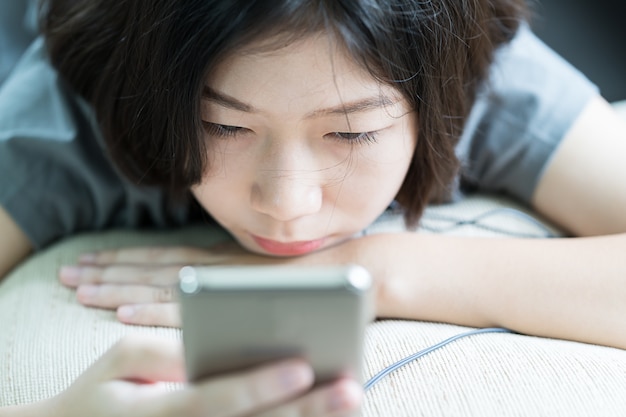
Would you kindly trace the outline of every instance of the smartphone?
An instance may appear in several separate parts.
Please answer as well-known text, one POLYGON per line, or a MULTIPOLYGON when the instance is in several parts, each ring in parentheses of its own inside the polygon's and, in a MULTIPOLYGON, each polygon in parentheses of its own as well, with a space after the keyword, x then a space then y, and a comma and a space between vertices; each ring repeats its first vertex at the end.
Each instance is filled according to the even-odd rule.
POLYGON ((179 272, 179 289, 187 376, 190 382, 196 382, 211 376, 240 370, 283 358, 300 357, 309 361, 314 371, 316 383, 322 383, 343 376, 350 376, 362 382, 363 343, 366 326, 374 317, 371 297, 372 279, 366 268, 355 265, 340 266, 185 266, 179 272))

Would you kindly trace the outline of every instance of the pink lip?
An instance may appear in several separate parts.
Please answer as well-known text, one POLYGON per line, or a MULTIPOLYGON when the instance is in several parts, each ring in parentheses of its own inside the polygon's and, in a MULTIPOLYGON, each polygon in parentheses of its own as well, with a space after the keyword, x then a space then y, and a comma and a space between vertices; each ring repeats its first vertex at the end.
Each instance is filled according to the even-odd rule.
POLYGON ((280 242, 252 235, 252 237, 259 246, 267 252, 276 255, 288 256, 301 255, 314 251, 321 247, 325 239, 321 239, 306 241, 284 242, 280 242))

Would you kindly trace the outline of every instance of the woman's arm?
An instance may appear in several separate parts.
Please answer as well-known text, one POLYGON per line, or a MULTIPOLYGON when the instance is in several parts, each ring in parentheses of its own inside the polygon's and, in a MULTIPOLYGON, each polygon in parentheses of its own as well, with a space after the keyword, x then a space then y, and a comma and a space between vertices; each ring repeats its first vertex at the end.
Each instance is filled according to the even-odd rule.
POLYGON ((626 166, 626 125, 603 99, 597 97, 587 106, 563 141, 546 170, 537 188, 533 202, 538 211, 574 235, 595 237, 541 240, 491 239, 462 239, 413 235, 378 237, 390 243, 378 242, 375 246, 382 248, 389 247, 388 253, 379 254, 396 260, 387 262, 389 270, 385 271, 380 300, 381 314, 397 317, 413 317, 479 326, 503 326, 528 334, 569 339, 626 348, 626 166))
POLYGON ((25 234, 21 230, 5 210, 0 205, 0 279, 6 275, 14 266, 28 255, 32 249, 31 245, 25 234))
POLYGON ((50 416, 49 411, 48 402, 43 401, 41 402, 24 405, 0 408, 0 415, 3 417, 29 417, 50 416))
POLYGON ((252 369, 213 378, 194 385, 186 385, 174 392, 159 382, 183 382, 185 378, 182 347, 179 342, 145 336, 127 336, 110 349, 88 369, 66 390, 55 397, 37 403, 0 409, 0 415, 4 417, 110 417, 139 417, 220 416, 228 417, 289 415, 294 417, 321 416, 346 417, 355 415, 361 403, 362 389, 356 381, 345 378, 312 389, 313 372, 309 365, 299 358, 268 364, 252 369))
POLYGON ((439 321, 479 327, 501 326, 527 334, 626 348, 626 262, 623 255, 626 248, 626 237, 622 235, 594 238, 562 239, 524 239, 462 238, 405 233, 401 234, 371 236, 362 257, 371 250, 370 254, 386 261, 380 266, 373 265, 369 268, 382 268, 375 273, 383 277, 378 294, 378 316, 439 321))
POLYGON ((537 210, 556 223, 577 236, 587 236, 620 233, 626 233, 626 120, 620 117, 605 100, 598 96, 586 107, 562 142, 548 166, 536 189, 533 202, 537 210))

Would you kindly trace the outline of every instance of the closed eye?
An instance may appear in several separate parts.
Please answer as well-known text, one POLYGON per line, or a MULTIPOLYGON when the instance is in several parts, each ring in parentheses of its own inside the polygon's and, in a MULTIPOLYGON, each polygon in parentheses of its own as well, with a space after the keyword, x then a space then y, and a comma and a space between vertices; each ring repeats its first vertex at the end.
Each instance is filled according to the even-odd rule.
POLYGON ((222 137, 223 138, 236 136, 250 132, 250 130, 246 128, 235 126, 219 124, 208 122, 203 121, 203 125, 207 133, 212 136, 222 137))
POLYGON ((376 143, 377 135, 377 131, 371 131, 369 132, 332 132, 325 135, 325 137, 331 139, 342 142, 346 143, 357 144, 376 143))

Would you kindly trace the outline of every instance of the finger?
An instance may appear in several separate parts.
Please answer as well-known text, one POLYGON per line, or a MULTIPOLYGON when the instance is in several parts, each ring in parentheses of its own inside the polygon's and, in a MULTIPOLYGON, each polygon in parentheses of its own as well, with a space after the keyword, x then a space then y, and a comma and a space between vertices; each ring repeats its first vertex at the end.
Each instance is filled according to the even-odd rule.
POLYGON ((141 247, 139 248, 127 248, 101 251, 93 253, 88 253, 84 254, 79 257, 79 263, 83 265, 133 264, 181 264, 210 263, 219 262, 220 256, 213 255, 209 250, 192 247, 141 247))
POLYGON ((109 309, 115 309, 122 305, 131 304, 137 304, 170 303, 176 300, 176 291, 174 286, 163 287, 159 287, 135 285, 124 285, 104 284, 102 285, 81 285, 77 288, 76 297, 81 304, 88 306, 109 309))
POLYGON ((179 305, 176 303, 166 303, 164 304, 144 304, 126 305, 120 306, 117 310, 117 318, 122 322, 128 324, 150 326, 174 327, 181 328, 181 321, 179 305))
POLYGON ((343 379, 330 385, 319 388, 306 395, 273 409, 260 413, 255 417, 276 417, 287 416, 310 417, 325 417, 356 416, 362 401, 363 391, 360 385, 353 380, 347 379, 343 379))
POLYGON ((181 382, 185 380, 184 357, 181 342, 148 335, 129 335, 121 339, 100 358, 84 375, 89 378, 102 382, 119 379, 134 381, 140 381, 148 383, 155 382, 181 382))
POLYGON ((262 417, 267 417, 271 414, 272 415, 280 416, 325 417, 356 416, 360 409, 363 398, 363 388, 355 381, 351 379, 342 379, 331 384, 317 389, 309 394, 282 406, 279 410, 274 410, 273 413, 261 414, 262 417))
POLYGON ((187 415, 186 411, 190 409, 194 410, 194 415, 225 416, 255 415, 259 411, 299 396, 312 386, 314 377, 312 369, 304 361, 297 359, 292 359, 275 364, 263 366, 252 370, 220 377, 195 385, 192 390, 187 390, 179 393, 180 412, 176 415, 187 415))
POLYGON ((82 284, 132 284, 155 285, 165 286, 174 284, 178 282, 178 273, 183 265, 153 266, 119 265, 109 266, 93 266, 80 265, 76 266, 63 266, 59 271, 59 277, 61 282, 65 285, 71 287, 76 287, 82 284))

